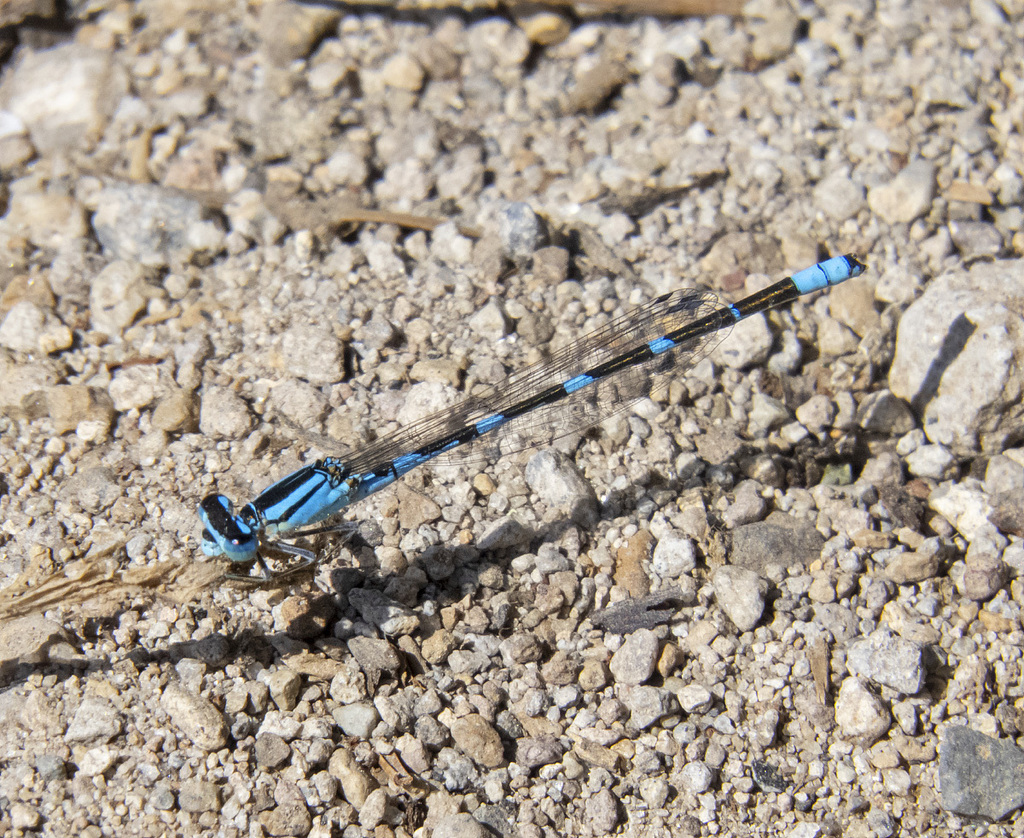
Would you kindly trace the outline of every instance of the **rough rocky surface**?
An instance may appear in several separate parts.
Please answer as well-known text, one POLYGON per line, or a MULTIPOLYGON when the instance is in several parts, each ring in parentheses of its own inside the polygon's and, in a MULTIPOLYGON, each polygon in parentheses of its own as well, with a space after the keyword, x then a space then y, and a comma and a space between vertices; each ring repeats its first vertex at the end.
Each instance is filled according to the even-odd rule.
POLYGON ((509 15, 217 0, 214 4, 8 4, 8 20, 79 11, 83 18, 21 33, 0 71, 0 835, 366 836, 867 836, 980 834, 979 816, 1001 820, 989 834, 1020 834, 1022 703, 1024 321, 1020 305, 1024 258, 1024 7, 1019 0, 817 4, 754 0, 736 17, 509 15), (864 277, 741 324, 656 391, 585 432, 493 458, 486 446, 418 471, 344 512, 344 528, 308 541, 318 567, 265 588, 231 580, 199 550, 198 501, 216 490, 240 504, 318 455, 348 451, 490 386, 670 289, 700 287, 733 302, 830 253, 855 252, 870 266, 864 277))

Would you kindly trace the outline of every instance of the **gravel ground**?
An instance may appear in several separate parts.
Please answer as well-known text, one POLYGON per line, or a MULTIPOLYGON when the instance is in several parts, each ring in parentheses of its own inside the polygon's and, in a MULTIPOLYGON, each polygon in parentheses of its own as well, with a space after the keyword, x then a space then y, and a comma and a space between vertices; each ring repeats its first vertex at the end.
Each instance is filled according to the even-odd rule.
POLYGON ((739 18, 512 16, 444 10, 383 13, 281 3, 94 2, 67 26, 22 30, 0 73, 0 529, 0 833, 57 835, 388 836, 851 836, 1024 834, 1024 666, 1021 662, 1024 540, 1024 3, 751 2, 739 18), (232 581, 198 550, 197 501, 214 490, 241 502, 306 462, 359 445, 490 384, 664 291, 700 286, 733 301, 827 255, 848 251, 868 262, 865 277, 747 322, 665 388, 589 432, 498 459, 423 468, 345 512, 359 534, 321 537, 317 571, 270 588, 232 581))

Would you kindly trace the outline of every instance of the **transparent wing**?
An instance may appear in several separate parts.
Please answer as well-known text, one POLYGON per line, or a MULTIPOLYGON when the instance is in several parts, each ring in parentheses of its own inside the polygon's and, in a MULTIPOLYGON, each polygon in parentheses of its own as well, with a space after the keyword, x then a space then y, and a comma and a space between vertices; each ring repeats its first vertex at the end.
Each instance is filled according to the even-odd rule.
POLYGON ((645 396, 658 392, 682 368, 705 356, 729 331, 721 326, 732 317, 713 317, 722 305, 710 291, 675 291, 612 321, 584 337, 557 350, 549 358, 514 375, 497 386, 480 391, 451 407, 426 417, 362 447, 345 461, 354 474, 378 470, 398 457, 426 447, 494 416, 517 412, 536 398, 540 404, 442 456, 442 461, 453 462, 488 459, 543 444, 587 428, 622 411, 645 396), (625 366, 573 392, 552 394, 553 389, 576 377, 628 356, 667 334, 706 319, 708 324, 668 351, 625 366))

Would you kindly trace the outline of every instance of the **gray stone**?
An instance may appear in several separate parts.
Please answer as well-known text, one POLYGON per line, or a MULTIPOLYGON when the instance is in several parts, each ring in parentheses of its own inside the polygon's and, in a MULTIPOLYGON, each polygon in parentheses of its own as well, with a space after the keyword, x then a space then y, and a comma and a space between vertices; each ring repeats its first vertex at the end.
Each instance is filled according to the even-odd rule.
POLYGON ((398 731, 405 731, 412 725, 416 717, 415 708, 415 694, 411 688, 388 695, 382 694, 375 695, 374 704, 384 723, 398 731))
POLYGON ((813 200, 816 209, 832 218, 837 223, 856 216, 857 212, 864 206, 866 194, 863 186, 850 177, 849 167, 843 166, 834 170, 815 185, 813 192, 813 200))
POLYGON ((61 488, 62 497, 77 504, 87 512, 95 514, 103 512, 111 507, 124 493, 113 470, 102 465, 81 470, 68 479, 61 488))
POLYGON ((153 366, 137 365, 120 370, 115 374, 108 387, 108 392, 117 411, 140 410, 155 402, 163 388, 159 369, 153 366))
POLYGON ((763 573, 770 565, 781 565, 787 567, 809 564, 820 557, 824 539, 812 524, 782 512, 772 512, 765 520, 737 527, 733 532, 733 546, 731 560, 734 565, 763 573))
POLYGON ((835 720, 844 738, 853 740, 866 748, 882 737, 890 729, 891 717, 883 702, 866 688, 857 678, 850 677, 845 679, 841 685, 836 703, 835 720))
POLYGON ((478 821, 470 814, 461 813, 445 816, 438 820, 432 831, 432 838, 494 838, 495 834, 483 824, 478 821))
POLYGON ((500 651, 505 666, 538 661, 543 656, 544 648, 539 639, 534 633, 527 633, 523 632, 512 635, 501 642, 500 651))
POLYGON ((498 233, 503 250, 508 258, 517 263, 529 259, 543 243, 544 233, 542 221, 528 204, 520 202, 513 202, 502 207, 498 219, 498 233))
POLYGON ((528 737, 519 739, 516 744, 516 762, 522 767, 528 770, 559 761, 565 750, 564 746, 554 736, 542 736, 540 737, 528 737))
POLYGON ((750 408, 748 414, 748 434, 753 437, 761 437, 767 435, 770 431, 783 425, 791 418, 790 413, 784 402, 760 392, 755 392, 751 399, 750 408))
POLYGON ((345 374, 343 346, 327 323, 298 323, 287 330, 281 338, 281 354, 289 373, 296 377, 318 386, 338 383, 344 379, 345 374))
POLYGON ((275 769, 286 763, 291 755, 291 748, 283 738, 274 733, 262 733, 257 737, 255 747, 255 754, 258 765, 266 769, 275 769))
POLYGON ((347 647, 366 674, 382 672, 395 676, 403 670, 403 659, 391 643, 383 639, 357 636, 350 639, 347 643, 347 647))
POLYGON ((468 323, 471 329, 483 339, 494 341, 500 340, 508 334, 511 328, 511 322, 504 310, 499 298, 491 298, 486 304, 468 319, 468 323))
POLYGON ((992 258, 999 255, 1003 248, 1003 237, 996 225, 987 222, 967 220, 950 220, 949 229, 952 240, 964 261, 969 263, 981 258, 992 258))
POLYGON ((660 641, 657 635, 648 629, 641 629, 629 635, 623 644, 614 654, 609 664, 609 668, 617 683, 628 686, 643 684, 650 678, 655 669, 660 649, 660 641))
POLYGON ((1009 741, 996 739, 962 726, 949 724, 945 729, 940 746, 939 781, 943 809, 969 817, 983 817, 997 822, 1024 805, 1024 786, 1020 781, 1024 768, 1024 751, 1009 741))
POLYGON ((937 480, 950 476, 956 461, 953 455, 944 445, 923 445, 906 456, 905 460, 909 472, 915 476, 937 480))
POLYGON ((269 412, 285 418, 296 427, 314 427, 318 425, 328 407, 327 400, 322 391, 305 381, 294 379, 289 379, 276 384, 272 389, 268 400, 269 412))
POLYGON ((352 704, 366 698, 368 694, 365 674, 349 663, 342 663, 332 679, 329 689, 329 693, 332 699, 342 704, 352 704))
POLYGON ((64 761, 58 756, 51 754, 42 754, 35 760, 35 768, 40 777, 44 782, 49 783, 63 781, 67 775, 67 770, 64 761))
POLYGON ((1002 454, 999 454, 989 459, 985 473, 985 485, 988 492, 994 495, 1006 493, 1024 495, 1024 464, 1002 454))
POLYGON ((700 684, 687 684, 676 692, 676 696, 683 710, 688 714, 705 712, 712 706, 713 696, 709 690, 700 684))
POLYGON ((454 674, 475 675, 485 670, 490 664, 490 657, 483 652, 475 650, 455 649, 448 657, 448 665, 454 674))
POLYGON ((774 336, 764 315, 756 314, 746 319, 732 333, 727 341, 722 341, 713 351, 710 356, 715 363, 723 365, 731 369, 739 370, 762 364, 768 359, 774 344, 774 336))
POLYGON ((202 687, 202 682, 207 670, 206 665, 201 661, 191 658, 182 658, 175 666, 175 672, 178 676, 181 686, 191 693, 198 694, 202 687))
POLYGON ((389 800, 386 791, 382 788, 376 788, 367 795, 366 799, 359 808, 359 824, 365 831, 371 831, 384 822, 389 806, 389 800))
POLYGON ((659 539, 652 554, 651 569, 663 579, 673 579, 693 571, 696 566, 696 550, 693 540, 674 533, 669 533, 659 539))
POLYGON ((449 730, 432 716, 420 716, 415 723, 414 732, 417 739, 426 747, 436 751, 449 744, 451 738, 449 730))
POLYGON ((968 481, 960 484, 946 482, 940 485, 928 496, 928 506, 942 516, 966 538, 972 543, 995 529, 988 518, 993 511, 990 497, 976 484, 968 481))
POLYGON ((653 777, 642 780, 640 784, 640 794, 645 803, 652 809, 661 809, 666 803, 671 790, 667 781, 662 777, 653 777))
POLYGON ((681 784, 686 791, 694 795, 702 794, 710 788, 715 778, 715 773, 708 765, 701 761, 693 761, 686 764, 680 773, 681 784))
POLYGON ((767 582, 752 570, 724 564, 715 570, 712 581, 718 605, 741 631, 749 631, 755 627, 763 614, 768 587, 767 582))
POLYGON ((332 715, 344 734, 362 740, 368 740, 380 719, 379 713, 373 705, 366 703, 356 703, 333 709, 332 715))
POLYGON ((533 536, 532 532, 513 516, 504 516, 488 526, 478 540, 477 545, 482 553, 507 549, 527 544, 533 536))
POLYGON ((73 334, 55 315, 30 300, 22 300, 14 305, 0 323, 0 346, 19 352, 47 354, 69 348, 73 342, 73 334))
POLYGON ((1003 450, 1003 440, 1019 430, 1024 419, 1024 404, 1017 395, 1024 390, 1024 367, 1019 340, 1020 315, 1017 303, 1024 295, 1024 260, 977 263, 971 270, 942 275, 929 282, 925 291, 902 315, 897 334, 895 353, 889 374, 889 386, 892 392, 912 405, 931 441, 958 451, 973 452, 979 447, 1003 450))
POLYGON ((835 405, 829 397, 822 394, 812 396, 795 410, 796 419, 810 431, 818 433, 830 426, 836 414, 835 405))
POLYGON ((101 135, 113 110, 124 94, 127 82, 124 72, 112 59, 112 51, 105 49, 99 50, 75 43, 68 43, 50 49, 25 51, 12 73, 6 99, 6 108, 19 117, 29 129, 33 143, 38 151, 45 153, 76 151, 86 153, 101 135))
POLYGON ((847 654, 847 667, 851 673, 907 695, 917 694, 923 685, 925 674, 921 647, 882 629, 873 632, 868 638, 850 644, 847 654))
POLYGON ((576 465, 566 457, 551 449, 546 449, 537 453, 529 460, 525 472, 525 477, 530 489, 536 493, 545 504, 568 515, 574 521, 584 526, 592 526, 597 523, 598 503, 594 489, 576 465))
POLYGON ((202 434, 218 438, 241 438, 248 434, 253 423, 246 402, 233 391, 227 388, 217 387, 209 387, 204 390, 201 398, 199 428, 202 434))
POLYGON ((176 802, 174 794, 168 783, 164 782, 158 782, 154 786, 152 791, 148 797, 148 802, 156 809, 160 811, 169 811, 175 806, 176 802))
POLYGON ((613 833, 620 822, 621 817, 619 801, 609 789, 602 789, 586 802, 585 811, 585 817, 593 835, 609 835, 613 833))
POLYGON ((629 723, 631 727, 637 730, 646 730, 664 717, 678 711, 678 703, 674 695, 668 690, 657 687, 641 685, 622 690, 621 697, 623 702, 630 712, 629 723))
POLYGON ((96 697, 86 697, 81 702, 69 726, 64 738, 69 743, 93 745, 110 742, 122 732, 123 724, 120 713, 107 700, 96 697))
POLYGON ((178 797, 179 805, 183 811, 195 813, 214 812, 219 808, 220 799, 219 788, 215 783, 198 779, 191 779, 183 782, 178 797))
POLYGON ((114 764, 117 758, 117 753, 106 745, 102 745, 90 749, 83 755, 78 765, 79 772, 83 775, 89 777, 98 777, 106 773, 114 764))
POLYGON ((889 182, 870 188, 867 199, 869 207, 885 221, 890 224, 911 222, 928 210, 934 197, 936 185, 934 164, 926 160, 918 159, 911 162, 905 167, 889 182))
POLYGON ((890 391, 882 390, 867 395, 857 411, 857 422, 862 429, 869 432, 893 435, 902 435, 912 430, 916 423, 913 413, 907 403, 896 397, 890 391))
POLYGON ((722 515, 723 521, 728 528, 733 529, 759 520, 763 517, 767 507, 767 501, 762 497, 760 484, 753 480, 744 480, 736 488, 734 499, 725 510, 722 515))
POLYGON ((92 222, 95 233, 101 244, 114 258, 149 268, 161 268, 173 262, 186 262, 199 253, 215 253, 221 249, 223 235, 217 223, 208 217, 207 211, 199 201, 188 195, 153 184, 111 183, 99 193, 92 222))
MULTIPOLYGON (((1006 579, 1008 568, 998 556, 980 554, 973 557, 969 549, 965 565, 965 571, 957 587, 959 592, 968 599, 979 602, 983 602, 992 598, 1002 587, 1006 579)), ((974 542, 970 547, 974 549, 974 542)))
POLYGON ((415 612, 376 590, 357 588, 349 591, 348 598, 350 603, 365 621, 377 627, 386 635, 392 637, 414 633, 419 627, 419 619, 415 612))

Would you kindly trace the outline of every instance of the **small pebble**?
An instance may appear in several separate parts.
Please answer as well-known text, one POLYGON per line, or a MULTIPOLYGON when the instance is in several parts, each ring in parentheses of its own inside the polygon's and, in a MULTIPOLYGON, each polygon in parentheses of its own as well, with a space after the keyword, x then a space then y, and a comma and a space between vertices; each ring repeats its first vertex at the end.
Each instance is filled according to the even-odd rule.
POLYGON ((836 722, 843 736, 866 746, 874 743, 887 732, 891 724, 891 716, 882 701, 865 687, 857 678, 850 677, 844 679, 840 687, 836 705, 836 722))
POLYGON ((508 203, 502 210, 499 216, 498 232, 505 255, 515 263, 530 259, 543 243, 544 232, 541 220, 527 203, 508 203))
POLYGON ((930 161, 918 159, 911 162, 888 182, 870 189, 867 198, 868 206, 885 221, 890 224, 910 222, 927 211, 931 204, 935 193, 935 167, 930 161))
POLYGON ((641 629, 628 636, 623 644, 612 657, 609 668, 617 683, 629 686, 633 686, 645 683, 654 672, 660 649, 660 641, 653 631, 641 629))
POLYGON ((751 630, 760 620, 763 613, 767 591, 767 584, 754 572, 746 569, 725 565, 716 570, 713 577, 713 584, 719 605, 726 614, 741 631, 751 630))

